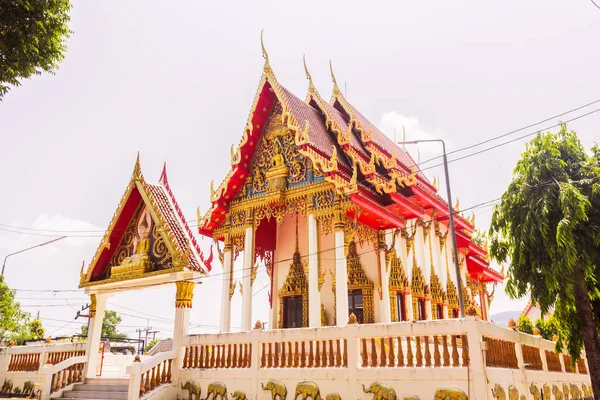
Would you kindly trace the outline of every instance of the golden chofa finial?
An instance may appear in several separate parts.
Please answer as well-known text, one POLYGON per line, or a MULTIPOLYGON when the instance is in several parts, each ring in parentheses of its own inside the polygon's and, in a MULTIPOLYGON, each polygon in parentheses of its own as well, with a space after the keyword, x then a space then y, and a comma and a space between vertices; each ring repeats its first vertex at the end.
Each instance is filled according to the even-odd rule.
POLYGON ((265 48, 263 38, 263 34, 264 30, 265 29, 261 30, 261 46, 263 58, 265 59, 265 63, 263 69, 264 72, 267 73, 271 72, 271 66, 270 66, 268 54, 265 48))
POLYGON ((134 168, 133 173, 133 178, 136 180, 140 179, 142 176, 140 160, 140 155, 139 151, 138 151, 134 168))
POLYGON ((432 186, 437 190, 438 190, 437 177, 434 177, 433 180, 432 186))
POLYGON ((456 200, 456 203, 454 207, 455 211, 458 212, 460 211, 460 207, 459 209, 460 203, 458 197, 456 200))
POLYGON ((308 89, 309 93, 314 93, 315 91, 315 87, 313 83, 312 78, 309 72, 307 67, 305 55, 303 55, 303 63, 305 71, 306 77, 309 81, 309 87, 308 89))
POLYGON ((332 81, 334 84, 333 92, 334 96, 337 96, 341 94, 341 92, 337 84, 336 78, 333 71, 332 64, 331 60, 330 59, 329 63, 332 81))

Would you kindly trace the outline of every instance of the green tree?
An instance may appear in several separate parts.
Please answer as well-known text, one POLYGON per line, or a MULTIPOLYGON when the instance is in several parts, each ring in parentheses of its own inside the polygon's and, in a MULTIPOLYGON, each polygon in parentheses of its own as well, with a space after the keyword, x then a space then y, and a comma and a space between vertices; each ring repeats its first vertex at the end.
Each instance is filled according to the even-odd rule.
POLYGON ((539 330, 542 337, 547 340, 553 340, 554 336, 558 336, 559 332, 559 326, 558 322, 554 316, 547 318, 549 319, 538 318, 535 323, 535 327, 539 330))
POLYGON ((26 79, 35 74, 39 75, 43 72, 54 73, 63 59, 66 49, 66 39, 70 36, 71 32, 68 27, 70 6, 70 0, 0 0, 0 101, 9 89, 8 85, 19 86, 22 79, 26 79))
POLYGON ((29 332, 27 328, 27 325, 29 314, 21 310, 20 303, 15 300, 15 291, 9 289, 7 285, 4 281, 4 276, 0 275, 0 339, 5 342, 13 340, 16 344, 20 344, 29 337, 29 332))
POLYGON ((564 127, 557 133, 539 133, 527 146, 515 168, 512 181, 503 196, 501 202, 494 210, 490 232, 492 237, 491 254, 500 263, 510 260, 506 290, 511 298, 519 298, 529 294, 533 302, 539 304, 543 315, 553 306, 559 325, 559 338, 556 350, 561 350, 565 344, 574 360, 580 357, 582 346, 585 346, 595 398, 600 398, 600 342, 598 334, 598 315, 600 307, 594 310, 592 301, 599 302, 600 292, 598 286, 600 254, 600 150, 595 146, 592 150, 592 156, 587 154, 574 132, 564 127))
POLYGON ((29 333, 29 337, 34 340, 39 340, 44 338, 45 332, 42 322, 40 319, 37 318, 29 322, 28 327, 29 333))
POLYGON ((532 322, 530 318, 526 316, 521 315, 518 319, 517 324, 517 330, 521 332, 529 334, 533 334, 533 331, 534 327, 532 322))
MULTIPOLYGON (((119 333, 117 330, 117 325, 121 323, 122 319, 117 313, 116 311, 110 310, 106 310, 103 320, 101 332, 101 337, 109 339, 122 339, 127 338, 127 334, 119 333)), ((82 335, 87 336, 88 332, 88 326, 83 324, 82 329, 82 335)))

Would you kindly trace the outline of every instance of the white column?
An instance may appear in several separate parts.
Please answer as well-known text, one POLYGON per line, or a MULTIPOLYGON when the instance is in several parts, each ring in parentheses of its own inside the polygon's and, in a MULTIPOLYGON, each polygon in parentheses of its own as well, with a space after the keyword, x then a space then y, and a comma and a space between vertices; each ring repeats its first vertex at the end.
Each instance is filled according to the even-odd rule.
POLYGON ((321 315, 320 307, 321 303, 318 279, 319 281, 318 260, 318 244, 317 246, 318 236, 317 223, 313 214, 309 212, 308 219, 308 270, 308 293, 309 297, 308 306, 309 327, 317 327, 321 326, 321 315))
POLYGON ((349 315, 348 301, 347 262, 345 252, 345 241, 343 229, 337 229, 337 226, 334 235, 335 257, 336 287, 336 322, 338 326, 347 326, 349 315))
POLYGON ((231 300, 229 292, 232 281, 231 282, 232 255, 231 242, 225 244, 223 259, 224 262, 223 269, 224 276, 222 286, 221 306, 220 321, 220 332, 225 333, 230 332, 231 304, 231 300))
POLYGON ((254 227, 251 225, 246 228, 245 236, 244 251, 243 277, 242 281, 243 283, 242 310, 241 331, 250 331, 252 327, 252 286, 251 277, 254 255, 254 227))
POLYGON ((195 283, 190 281, 177 281, 176 285, 175 318, 174 322, 173 351, 177 351, 181 344, 184 336, 188 335, 189 329, 189 325, 190 311, 192 307, 193 292, 195 287, 195 283))
POLYGON ((391 312, 389 288, 389 277, 388 272, 386 269, 386 257, 385 232, 380 230, 379 235, 379 264, 381 279, 381 289, 382 297, 380 301, 380 323, 391 323, 391 312))
POLYGON ((95 300, 92 297, 92 305, 90 308, 90 313, 93 313, 93 307, 95 302, 95 312, 94 316, 90 318, 88 333, 88 362, 86 374, 87 378, 96 378, 96 370, 99 360, 99 347, 101 338, 102 324, 106 309, 107 300, 108 296, 105 294, 94 294, 95 300))

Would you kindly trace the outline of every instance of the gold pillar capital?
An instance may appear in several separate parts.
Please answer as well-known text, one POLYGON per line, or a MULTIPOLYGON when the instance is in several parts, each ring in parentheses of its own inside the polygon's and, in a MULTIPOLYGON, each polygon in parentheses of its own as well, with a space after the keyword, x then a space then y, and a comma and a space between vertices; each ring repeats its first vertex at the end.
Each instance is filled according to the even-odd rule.
POLYGON ((195 282, 185 281, 176 281, 176 297, 175 308, 192 308, 193 291, 195 286, 195 282))
POLYGON ((90 303, 89 314, 90 318, 94 318, 96 314, 97 306, 97 301, 96 294, 91 294, 90 297, 91 305, 90 303))

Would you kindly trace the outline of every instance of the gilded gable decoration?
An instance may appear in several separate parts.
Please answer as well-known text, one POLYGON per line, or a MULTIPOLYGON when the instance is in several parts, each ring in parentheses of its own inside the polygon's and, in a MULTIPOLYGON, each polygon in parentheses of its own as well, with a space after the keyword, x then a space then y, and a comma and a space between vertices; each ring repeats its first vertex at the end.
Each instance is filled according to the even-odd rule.
POLYGON ((425 280, 423 273, 419 267, 415 264, 412 270, 412 280, 411 287, 413 298, 422 297, 420 298, 428 297, 429 293, 429 288, 425 280))
POLYGON ((389 288, 392 322, 399 322, 396 321, 398 313, 397 310, 397 292, 410 293, 410 284, 407 277, 401 262, 401 259, 397 256, 395 252, 390 252, 390 267, 389 288))

